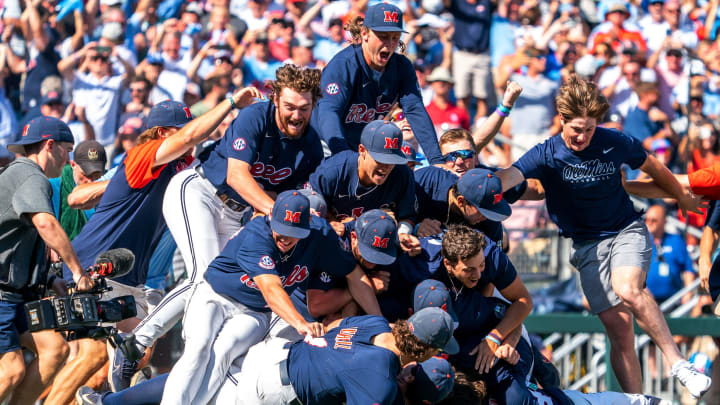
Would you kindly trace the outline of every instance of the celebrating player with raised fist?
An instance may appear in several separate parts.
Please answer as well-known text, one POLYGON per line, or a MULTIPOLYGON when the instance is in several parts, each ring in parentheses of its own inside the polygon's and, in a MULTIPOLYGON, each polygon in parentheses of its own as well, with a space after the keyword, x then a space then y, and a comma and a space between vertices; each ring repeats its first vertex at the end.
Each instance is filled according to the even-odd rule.
POLYGON ((368 8, 361 26, 357 18, 347 27, 357 43, 342 50, 331 60, 323 71, 321 88, 324 93, 313 116, 312 123, 333 154, 346 150, 357 150, 362 130, 367 123, 386 116, 396 101, 401 106, 425 154, 431 163, 441 163, 441 157, 432 121, 424 108, 416 75, 411 62, 404 56, 394 52, 400 44, 400 37, 403 30, 403 12, 395 6, 385 3, 378 3, 368 8))

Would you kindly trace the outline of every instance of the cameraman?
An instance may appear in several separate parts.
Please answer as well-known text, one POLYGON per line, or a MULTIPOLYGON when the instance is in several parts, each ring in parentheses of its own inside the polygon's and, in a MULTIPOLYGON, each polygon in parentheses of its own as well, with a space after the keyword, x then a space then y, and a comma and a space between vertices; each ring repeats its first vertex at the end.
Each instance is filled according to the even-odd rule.
MULTIPOLYGON (((92 288, 93 282, 84 272, 66 234, 55 217, 51 200, 51 188, 48 178, 59 176, 73 146, 73 136, 66 124, 56 118, 37 117, 24 127, 21 138, 17 143, 9 145, 10 151, 24 155, 7 166, 0 177, 0 403, 9 397, 12 392, 17 392, 9 403, 32 403, 51 381, 67 357, 68 348, 61 335, 53 331, 29 333, 24 312, 24 303, 41 298, 41 288, 47 280, 47 255, 46 246, 54 250, 64 259, 80 289, 85 290, 92 288), (37 356, 26 368, 21 347, 32 350, 37 356)), ((63 279, 47 281, 60 294, 65 292, 63 279)))

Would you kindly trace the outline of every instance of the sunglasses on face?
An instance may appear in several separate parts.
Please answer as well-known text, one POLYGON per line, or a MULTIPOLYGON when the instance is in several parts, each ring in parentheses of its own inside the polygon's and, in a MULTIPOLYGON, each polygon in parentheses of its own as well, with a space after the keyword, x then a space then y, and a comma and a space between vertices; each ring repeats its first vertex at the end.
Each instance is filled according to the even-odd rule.
POLYGON ((475 156, 475 152, 471 150, 457 150, 459 151, 454 151, 449 153, 444 156, 446 162, 453 162, 457 160, 458 158, 462 158, 464 160, 470 159, 474 157, 475 156))
POLYGON ((93 56, 92 56, 89 58, 93 61, 100 61, 105 62, 109 61, 109 56, 97 55, 93 56))
POLYGON ((401 111, 397 111, 392 115, 391 119, 394 121, 401 121, 405 119, 405 116, 403 112, 401 111))

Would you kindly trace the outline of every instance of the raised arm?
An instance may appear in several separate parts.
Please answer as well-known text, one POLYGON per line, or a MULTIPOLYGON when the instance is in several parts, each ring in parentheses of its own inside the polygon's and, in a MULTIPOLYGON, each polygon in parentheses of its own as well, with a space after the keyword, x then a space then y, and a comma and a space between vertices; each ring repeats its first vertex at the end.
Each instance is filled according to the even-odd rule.
MULTIPOLYGON (((196 118, 183 127, 181 130, 165 139, 161 146, 157 150, 154 167, 157 167, 168 163, 180 157, 197 144, 205 140, 222 121, 232 109, 232 103, 228 100, 224 100, 215 107, 200 118, 196 118)), ((251 104, 254 98, 260 98, 261 94, 255 87, 249 87, 238 91, 232 95, 235 104, 241 108, 251 104)))
MULTIPOLYGON (((481 150, 492 140, 499 130, 506 117, 495 110, 483 123, 480 127, 475 130, 472 135, 477 151, 481 150)), ((507 83, 502 102, 503 106, 509 109, 513 107, 515 102, 522 92, 522 87, 516 82, 512 81, 507 83)))

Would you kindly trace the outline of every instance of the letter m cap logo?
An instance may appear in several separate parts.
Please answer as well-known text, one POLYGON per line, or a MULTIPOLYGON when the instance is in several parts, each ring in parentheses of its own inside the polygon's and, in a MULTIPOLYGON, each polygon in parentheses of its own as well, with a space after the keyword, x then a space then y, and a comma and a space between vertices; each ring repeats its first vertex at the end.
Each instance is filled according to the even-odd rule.
POLYGON ((377 236, 374 236, 374 239, 372 245, 373 247, 382 248, 387 248, 389 240, 389 238, 381 238, 377 236))
POLYGON ((397 23, 398 21, 398 13, 396 12, 384 11, 384 22, 388 22, 397 23))
POLYGON ((398 149, 399 147, 399 138, 393 138, 385 137, 385 142, 384 149, 398 149))
POLYGON ((288 210, 286 210, 284 221, 293 223, 297 223, 296 224, 300 222, 300 216, 301 212, 296 212, 288 210))

